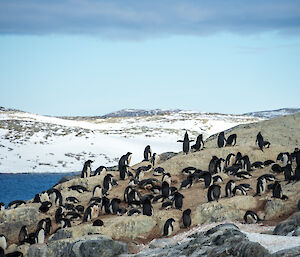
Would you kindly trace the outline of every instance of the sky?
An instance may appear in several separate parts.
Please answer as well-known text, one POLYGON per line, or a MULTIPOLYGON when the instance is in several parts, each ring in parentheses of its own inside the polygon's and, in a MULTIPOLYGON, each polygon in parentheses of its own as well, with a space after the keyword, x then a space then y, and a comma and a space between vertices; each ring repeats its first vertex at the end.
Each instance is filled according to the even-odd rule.
POLYGON ((262 1, 254 0, 203 0, 193 1, 189 0, 131 1, 124 0, 114 1, 92 0, 0 0, 0 106, 19 109, 25 111, 47 115, 100 115, 126 108, 147 109, 180 109, 224 113, 242 113, 288 107, 299 108, 300 82, 300 2, 296 0, 266 0, 262 1))

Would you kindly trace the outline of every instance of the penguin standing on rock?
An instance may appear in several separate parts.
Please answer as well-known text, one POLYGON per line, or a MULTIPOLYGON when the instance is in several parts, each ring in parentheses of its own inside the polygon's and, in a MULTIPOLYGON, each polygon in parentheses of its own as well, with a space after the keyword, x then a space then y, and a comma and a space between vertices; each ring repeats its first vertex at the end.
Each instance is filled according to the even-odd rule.
POLYGON ((146 199, 143 203, 143 205, 142 209, 143 215, 150 216, 152 216, 153 212, 153 207, 152 207, 150 199, 146 199))
POLYGON ((174 230, 173 223, 176 221, 172 218, 170 218, 165 222, 164 227, 163 236, 170 236, 174 230))
POLYGON ((264 193, 266 190, 266 178, 264 177, 259 177, 257 180, 256 194, 254 196, 260 195, 264 193))
POLYGON ((196 143, 190 147, 192 148, 190 149, 194 149, 195 153, 197 151, 199 151, 204 149, 204 145, 203 136, 201 133, 200 136, 199 134, 196 140, 196 143))
POLYGON ((226 142, 225 136, 223 131, 219 133, 217 141, 218 148, 220 148, 224 147, 224 146, 226 142))
POLYGON ((260 131, 257 135, 256 139, 256 143, 259 147, 262 152, 263 152, 264 142, 263 135, 262 137, 261 133, 260 131))
POLYGON ((190 142, 195 141, 193 140, 189 140, 189 137, 187 131, 186 131, 184 136, 184 140, 179 140, 176 142, 183 142, 183 153, 187 155, 189 153, 190 149, 190 142))
POLYGON ((186 228, 190 227, 191 223, 191 209, 186 209, 183 213, 182 218, 183 226, 186 228))
POLYGON ((220 199, 221 191, 221 187, 218 185, 214 185, 214 184, 210 186, 208 190, 207 195, 208 202, 215 200, 218 202, 219 197, 220 199))
POLYGON ((173 207, 177 209, 181 210, 183 205, 183 200, 184 196, 180 193, 179 192, 175 192, 174 194, 173 201, 173 207))
POLYGON ((0 234, 0 249, 1 247, 4 251, 7 247, 7 242, 6 237, 2 234, 0 234))
POLYGON ((89 160, 85 162, 84 165, 84 166, 82 170, 81 177, 82 178, 90 177, 91 175, 91 163, 93 163, 93 161, 91 160, 89 160))
POLYGON ((38 244, 43 244, 45 240, 45 232, 44 228, 41 228, 37 230, 35 234, 35 243, 38 244))
POLYGON ((25 243, 28 239, 28 230, 26 226, 25 225, 21 227, 18 237, 19 245, 21 245, 25 243))
POLYGON ((226 185, 225 188, 225 196, 227 197, 231 197, 233 195, 233 191, 235 187, 235 182, 233 180, 229 180, 226 185))
POLYGON ((144 150, 144 161, 150 161, 151 159, 152 154, 150 145, 147 145, 144 150))

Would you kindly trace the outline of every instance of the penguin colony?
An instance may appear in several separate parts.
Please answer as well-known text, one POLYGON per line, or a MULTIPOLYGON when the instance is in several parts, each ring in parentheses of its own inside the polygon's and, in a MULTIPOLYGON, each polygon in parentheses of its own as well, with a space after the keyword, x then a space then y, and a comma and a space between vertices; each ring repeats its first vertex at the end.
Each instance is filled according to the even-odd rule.
MULTIPOLYGON (((45 215, 50 214, 47 218, 41 219, 35 228, 28 228, 25 224, 19 229, 18 244, 41 244, 60 229, 66 228, 87 222, 91 222, 95 226, 105 226, 105 221, 100 219, 106 215, 125 215, 129 216, 138 215, 152 216, 156 209, 164 210, 172 208, 181 213, 181 220, 172 217, 166 220, 162 232, 162 236, 171 236, 177 223, 181 228, 189 228, 192 224, 192 212, 190 208, 184 209, 184 202, 189 200, 185 195, 185 191, 199 183, 207 195, 207 202, 216 201, 223 198, 252 194, 254 198, 272 190, 272 197, 284 200, 289 198, 283 194, 281 183, 295 183, 300 180, 300 152, 297 147, 293 153, 279 153, 276 160, 267 160, 263 162, 258 161, 251 163, 248 155, 243 155, 239 152, 235 154, 231 153, 221 158, 213 155, 208 165, 208 170, 204 171, 195 167, 188 166, 182 170, 182 181, 173 181, 171 174, 161 167, 155 165, 156 153, 152 154, 151 148, 148 144, 144 151, 144 162, 149 164, 133 169, 130 165, 132 152, 122 155, 118 163, 118 174, 110 174, 105 166, 100 166, 92 173, 92 160, 88 160, 84 163, 81 175, 81 179, 104 176, 103 181, 90 190, 81 185, 73 185, 68 187, 69 195, 64 195, 58 190, 53 188, 35 195, 34 199, 29 202, 40 203, 39 211, 45 215), (251 187, 247 180, 254 176, 255 170, 270 167, 270 172, 257 177, 256 188, 251 187), (110 193, 114 187, 118 187, 120 182, 127 184, 123 194, 118 197, 110 197, 110 193), (71 193, 75 191, 80 194, 90 194, 89 203, 82 202, 71 193), (221 174, 227 174, 230 179, 224 184, 221 174), (284 181, 279 181, 276 177, 280 173, 284 173, 284 181)), ((237 134, 232 134, 226 139, 222 131, 217 138, 217 147, 234 147, 237 142, 237 134)), ((253 210, 248 210, 244 216, 244 223, 254 223, 262 221, 253 210)), ((264 140, 260 132, 257 134, 256 142, 259 150, 270 147, 270 143, 264 140)), ((190 151, 190 140, 187 131, 183 140, 177 140, 183 143, 183 152, 186 156, 190 151)), ((202 135, 198 135, 196 144, 191 147, 194 152, 205 149, 202 135)), ((8 240, 4 234, 0 234, 0 251, 5 252, 8 246, 8 240)), ((14 209, 27 203, 21 200, 17 200, 8 204, 7 209, 14 209)), ((0 211, 5 211, 4 203, 0 203, 0 211)))

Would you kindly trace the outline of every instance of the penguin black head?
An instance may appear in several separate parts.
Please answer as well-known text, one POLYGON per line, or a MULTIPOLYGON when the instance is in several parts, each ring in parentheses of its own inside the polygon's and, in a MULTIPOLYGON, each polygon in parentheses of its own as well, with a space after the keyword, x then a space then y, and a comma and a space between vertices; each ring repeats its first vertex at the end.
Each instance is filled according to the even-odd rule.
POLYGON ((98 219, 99 220, 96 220, 93 222, 93 226, 103 226, 104 224, 102 220, 98 219))
POLYGON ((190 215, 191 213, 191 209, 186 209, 183 213, 183 215, 190 215))

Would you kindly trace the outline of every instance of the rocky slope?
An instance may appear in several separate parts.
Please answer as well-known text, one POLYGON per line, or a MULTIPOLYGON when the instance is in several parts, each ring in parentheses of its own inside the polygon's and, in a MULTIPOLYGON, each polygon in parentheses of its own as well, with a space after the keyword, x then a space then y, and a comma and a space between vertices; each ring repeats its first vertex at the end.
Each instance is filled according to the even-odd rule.
MULTIPOLYGON (((264 168, 251 171, 252 177, 248 179, 238 180, 233 176, 225 173, 218 173, 223 179, 221 185, 221 198, 217 201, 207 202, 207 190, 204 186, 203 181, 195 182, 191 188, 178 191, 184 195, 182 210, 172 208, 167 210, 161 209, 162 203, 153 203, 153 215, 149 217, 141 214, 136 216, 105 214, 102 209, 92 221, 100 218, 105 225, 98 227, 92 226, 92 222, 82 222, 82 219, 72 221, 72 227, 61 229, 54 233, 60 225, 55 223, 54 217, 57 207, 53 206, 46 214, 39 213, 39 203, 29 203, 15 209, 0 212, 0 233, 7 236, 9 246, 18 242, 18 234, 22 225, 26 225, 31 233, 35 231, 37 222, 44 217, 49 217, 52 222, 51 236, 47 236, 45 244, 29 246, 19 249, 31 256, 55 256, 52 249, 58 247, 65 256, 88 256, 81 250, 74 253, 75 249, 88 249, 92 246, 97 248, 93 240, 99 240, 92 237, 100 235, 124 242, 128 245, 129 253, 137 253, 137 245, 148 242, 155 238, 162 237, 164 224, 171 217, 175 219, 174 234, 186 231, 182 226, 182 211, 191 208, 192 227, 215 222, 237 221, 243 223, 243 216, 247 210, 255 211, 263 221, 264 226, 271 226, 268 232, 272 232, 274 226, 296 212, 298 202, 300 198, 300 182, 287 183, 282 173, 276 174, 271 171, 271 166, 265 166, 264 168), (258 176, 268 173, 276 175, 276 180, 280 181, 284 193, 289 199, 283 200, 272 197, 272 192, 268 190, 260 196, 254 196, 258 176), (224 191, 226 183, 231 179, 236 180, 236 184, 249 183, 254 190, 247 191, 247 195, 239 195, 227 198, 224 191)), ((205 143, 206 148, 198 152, 193 152, 186 155, 179 153, 170 158, 161 158, 155 167, 160 166, 172 175, 171 185, 179 188, 181 183, 186 177, 181 171, 189 165, 207 171, 209 162, 214 154, 220 158, 226 158, 227 154, 240 152, 244 155, 248 155, 252 164, 256 161, 276 160, 277 155, 281 152, 293 152, 295 147, 299 147, 300 137, 298 132, 300 128, 300 113, 254 124, 241 125, 225 132, 226 137, 232 133, 237 133, 238 144, 234 147, 216 148, 216 136, 210 137, 205 143), (255 137, 259 130, 263 136, 271 142, 271 147, 261 152, 255 144, 255 137)), ((160 250, 158 245, 150 251, 140 252, 135 256, 164 256, 166 249, 172 248, 172 255, 197 256, 201 253, 205 256, 252 256, 256 253, 260 256, 267 256, 271 254, 263 247, 248 240, 238 229, 231 226, 229 229, 217 228, 209 232, 193 235, 179 246, 169 247, 160 250), (258 253, 252 250, 260 249, 258 253)), ((104 176, 108 173, 112 174, 118 181, 118 186, 114 186, 109 192, 109 199, 118 198, 122 200, 120 206, 130 209, 123 200, 123 193, 130 179, 119 180, 119 174, 114 170, 98 176, 83 179, 75 178, 55 186, 63 195, 64 204, 68 196, 75 196, 85 208, 89 205, 93 189, 98 184, 102 185, 104 176), (67 188, 74 185, 81 185, 87 188, 88 192, 80 193, 67 188)), ((148 162, 141 162, 131 167, 133 172, 139 167, 148 165, 148 162)), ((150 193, 147 189, 137 188, 142 196, 150 193)), ((150 172, 145 174, 145 178, 152 178, 154 174, 150 172)), ((126 248, 119 246, 123 253, 127 252, 126 248)), ((107 256, 115 256, 121 252, 117 252, 107 256)), ((155 177, 160 181, 155 184, 160 184, 161 177, 155 177)), ((14 245, 8 251, 15 250, 14 245)), ((300 249, 292 249, 299 253, 300 249)), ((294 228, 290 233, 296 233, 294 228)), ((293 163, 293 170, 295 170, 295 163, 293 163)))

